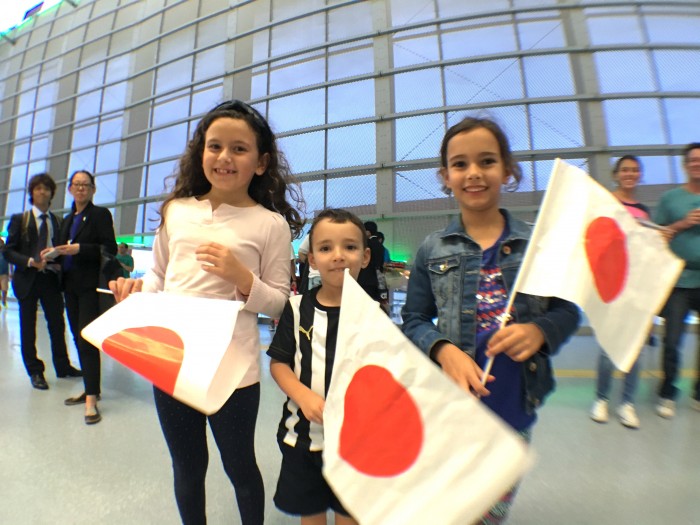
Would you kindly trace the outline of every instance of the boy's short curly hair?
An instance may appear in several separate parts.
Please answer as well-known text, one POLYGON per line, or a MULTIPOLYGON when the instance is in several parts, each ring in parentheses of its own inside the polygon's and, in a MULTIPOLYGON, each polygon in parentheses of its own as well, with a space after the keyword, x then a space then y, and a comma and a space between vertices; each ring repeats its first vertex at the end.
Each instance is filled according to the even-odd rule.
POLYGON ((365 226, 359 218, 354 214, 344 209, 328 208, 320 212, 314 219, 309 231, 309 252, 313 252, 313 233, 318 223, 325 219, 327 219, 334 223, 338 223, 341 224, 349 222, 357 226, 361 234, 363 249, 368 248, 368 241, 367 236, 365 233, 365 226))

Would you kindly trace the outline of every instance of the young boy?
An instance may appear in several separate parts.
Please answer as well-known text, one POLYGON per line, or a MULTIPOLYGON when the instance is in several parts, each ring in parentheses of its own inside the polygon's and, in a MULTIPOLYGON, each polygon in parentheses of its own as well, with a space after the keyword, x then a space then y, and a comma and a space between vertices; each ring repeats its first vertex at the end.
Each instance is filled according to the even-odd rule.
POLYGON ((283 457, 280 475, 274 500, 277 507, 284 512, 301 516, 301 525, 326 525, 326 512, 330 507, 335 513, 335 524, 340 525, 357 524, 344 509, 322 476, 323 414, 326 393, 330 385, 334 360, 344 273, 346 267, 354 280, 370 260, 370 251, 362 222, 353 214, 341 209, 326 209, 317 216, 311 226, 308 259, 311 266, 321 273, 321 286, 302 295, 290 298, 279 321, 279 326, 267 353, 271 358, 270 373, 288 398, 283 407, 283 413, 278 432, 278 441, 283 457))

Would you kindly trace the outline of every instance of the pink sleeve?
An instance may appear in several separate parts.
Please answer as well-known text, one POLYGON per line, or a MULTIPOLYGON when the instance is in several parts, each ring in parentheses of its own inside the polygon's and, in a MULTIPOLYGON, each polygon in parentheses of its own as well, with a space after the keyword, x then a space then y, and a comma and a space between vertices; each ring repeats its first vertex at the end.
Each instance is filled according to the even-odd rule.
POLYGON ((290 251, 291 235, 289 227, 280 215, 275 215, 270 228, 262 242, 260 253, 260 275, 253 271, 254 277, 252 287, 248 298, 241 296, 236 298, 246 302, 244 309, 252 312, 261 313, 273 318, 279 318, 290 293, 290 251))

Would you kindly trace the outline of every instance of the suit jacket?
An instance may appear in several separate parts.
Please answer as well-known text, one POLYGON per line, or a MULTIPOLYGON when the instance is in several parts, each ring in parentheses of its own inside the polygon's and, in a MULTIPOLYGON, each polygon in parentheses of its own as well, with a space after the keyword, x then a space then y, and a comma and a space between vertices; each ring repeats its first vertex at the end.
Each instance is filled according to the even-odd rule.
MULTIPOLYGON (((16 297, 21 300, 25 298, 32 289, 38 270, 27 266, 29 259, 35 255, 38 241, 38 227, 33 213, 29 209, 29 220, 23 233, 22 224, 24 217, 24 213, 12 214, 9 225, 5 251, 5 257, 7 261, 15 266, 14 276, 12 282, 14 292, 16 297)), ((51 221, 53 233, 52 242, 55 247, 59 244, 61 221, 56 215, 49 211, 47 213, 51 221)))
MULTIPOLYGON (((83 219, 73 239, 69 238, 75 215, 73 211, 65 216, 60 231, 60 244, 72 243, 80 245, 79 253, 72 258, 72 265, 70 269, 64 272, 64 288, 77 293, 91 289, 95 290, 100 284, 100 273, 103 254, 116 255, 117 251, 112 215, 108 209, 89 203, 84 211, 83 219)), ((65 270, 65 257, 63 261, 65 270)))
POLYGON ((370 261, 367 267, 361 269, 357 279, 358 283, 370 297, 377 301, 381 300, 382 287, 380 285, 377 273, 383 271, 383 261, 384 257, 382 245, 376 237, 371 237, 368 241, 368 245, 371 254, 370 261))

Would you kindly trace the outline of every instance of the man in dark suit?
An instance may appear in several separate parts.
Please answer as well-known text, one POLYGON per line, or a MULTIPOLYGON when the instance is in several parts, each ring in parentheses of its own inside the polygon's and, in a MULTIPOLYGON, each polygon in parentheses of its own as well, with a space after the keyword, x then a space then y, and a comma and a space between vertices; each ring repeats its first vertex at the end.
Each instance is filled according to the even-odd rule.
POLYGON ((42 391, 49 388, 44 376, 45 367, 43 361, 37 357, 36 338, 37 302, 41 303, 47 323, 50 338, 54 369, 58 378, 82 376, 82 372, 72 366, 69 360, 65 339, 64 304, 60 282, 60 266, 44 258, 39 254, 45 249, 57 245, 60 228, 59 219, 48 209, 56 190, 56 184, 48 174, 43 173, 34 176, 30 179, 28 188, 29 198, 32 208, 22 213, 12 215, 9 226, 5 252, 6 261, 16 266, 12 282, 14 294, 19 301, 22 357, 33 387, 42 391))

